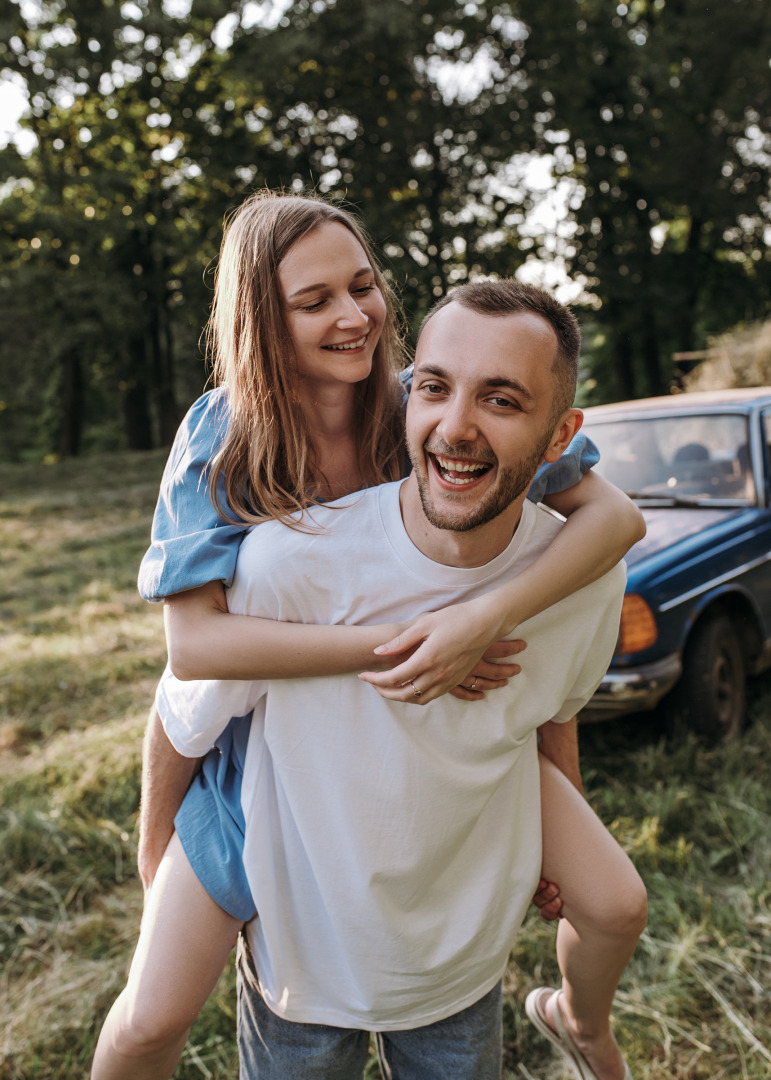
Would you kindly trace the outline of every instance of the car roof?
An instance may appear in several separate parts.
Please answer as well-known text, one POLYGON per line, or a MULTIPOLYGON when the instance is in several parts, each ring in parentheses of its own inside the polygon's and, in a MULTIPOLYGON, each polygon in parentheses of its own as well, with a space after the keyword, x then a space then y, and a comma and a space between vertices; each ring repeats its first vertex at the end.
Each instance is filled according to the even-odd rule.
POLYGON ((585 420, 599 420, 651 413, 721 412, 732 407, 771 405, 771 386, 673 394, 664 396, 625 401, 583 408, 585 420))

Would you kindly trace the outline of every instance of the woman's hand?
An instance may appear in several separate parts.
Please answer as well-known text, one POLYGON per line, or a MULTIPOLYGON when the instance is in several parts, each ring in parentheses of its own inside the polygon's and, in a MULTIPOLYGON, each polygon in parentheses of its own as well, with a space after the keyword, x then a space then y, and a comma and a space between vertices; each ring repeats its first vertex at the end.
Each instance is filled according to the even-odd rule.
POLYGON ((522 640, 497 640, 500 636, 498 616, 492 619, 486 596, 475 600, 418 616, 403 632, 374 651, 380 656, 408 656, 387 672, 362 672, 359 677, 374 686, 384 698, 423 705, 448 692, 463 700, 474 701, 483 699, 486 691, 502 687, 521 670, 519 663, 494 662, 518 654, 527 646, 522 640))

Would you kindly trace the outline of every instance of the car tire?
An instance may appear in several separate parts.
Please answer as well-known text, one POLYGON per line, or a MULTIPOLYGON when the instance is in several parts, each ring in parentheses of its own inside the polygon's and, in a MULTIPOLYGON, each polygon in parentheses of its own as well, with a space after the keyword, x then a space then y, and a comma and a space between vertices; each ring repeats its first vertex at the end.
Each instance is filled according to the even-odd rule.
POLYGON ((725 614, 714 614, 704 618, 696 625, 686 646, 682 676, 674 692, 670 726, 675 734, 688 729, 706 741, 713 744, 731 739, 741 731, 744 723, 746 700, 746 670, 740 641, 731 620, 725 614))

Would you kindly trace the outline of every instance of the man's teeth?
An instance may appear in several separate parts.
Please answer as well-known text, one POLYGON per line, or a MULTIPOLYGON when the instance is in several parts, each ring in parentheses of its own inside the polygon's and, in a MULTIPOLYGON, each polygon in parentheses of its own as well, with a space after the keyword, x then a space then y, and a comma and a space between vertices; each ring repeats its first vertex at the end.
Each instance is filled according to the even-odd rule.
POLYGON ((462 476, 458 474, 472 474, 488 470, 490 466, 486 463, 465 462, 451 461, 435 455, 435 458, 445 480, 458 485, 469 484, 476 479, 476 475, 468 475, 462 476))
POLYGON ((468 472, 484 470, 489 467, 487 463, 479 463, 469 462, 463 463, 455 461, 451 461, 435 455, 438 463, 443 469, 456 472, 468 472))
POLYGON ((326 346, 326 348, 335 351, 344 351, 356 349, 362 347, 366 342, 366 335, 362 337, 362 338, 355 342, 348 343, 337 345, 332 345, 326 346))

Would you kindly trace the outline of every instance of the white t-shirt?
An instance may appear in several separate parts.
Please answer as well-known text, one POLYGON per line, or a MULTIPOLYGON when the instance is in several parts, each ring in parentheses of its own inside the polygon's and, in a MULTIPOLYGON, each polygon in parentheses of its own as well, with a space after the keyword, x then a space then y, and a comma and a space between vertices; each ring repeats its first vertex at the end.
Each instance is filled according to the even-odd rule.
MULTIPOLYGON (((247 927, 266 1004, 287 1020, 378 1030, 417 1028, 453 1014, 476 1001, 499 980, 540 874, 541 834, 536 728, 550 719, 568 720, 587 702, 608 666, 616 640, 625 574, 621 567, 516 629, 528 642, 522 673, 481 702, 467 703, 446 695, 424 707, 386 700, 355 675, 273 681, 180 683, 167 677, 158 700, 168 735, 181 754, 204 753, 231 716, 254 712, 243 777, 242 802, 246 823, 244 863, 259 915, 247 927)), ((404 619, 488 592, 535 560, 562 525, 552 514, 527 502, 511 544, 491 563, 468 569, 433 563, 412 544, 402 524, 397 482, 313 510, 322 532, 302 533, 275 522, 261 524, 242 542, 229 610, 292 622, 368 624, 404 619)))

